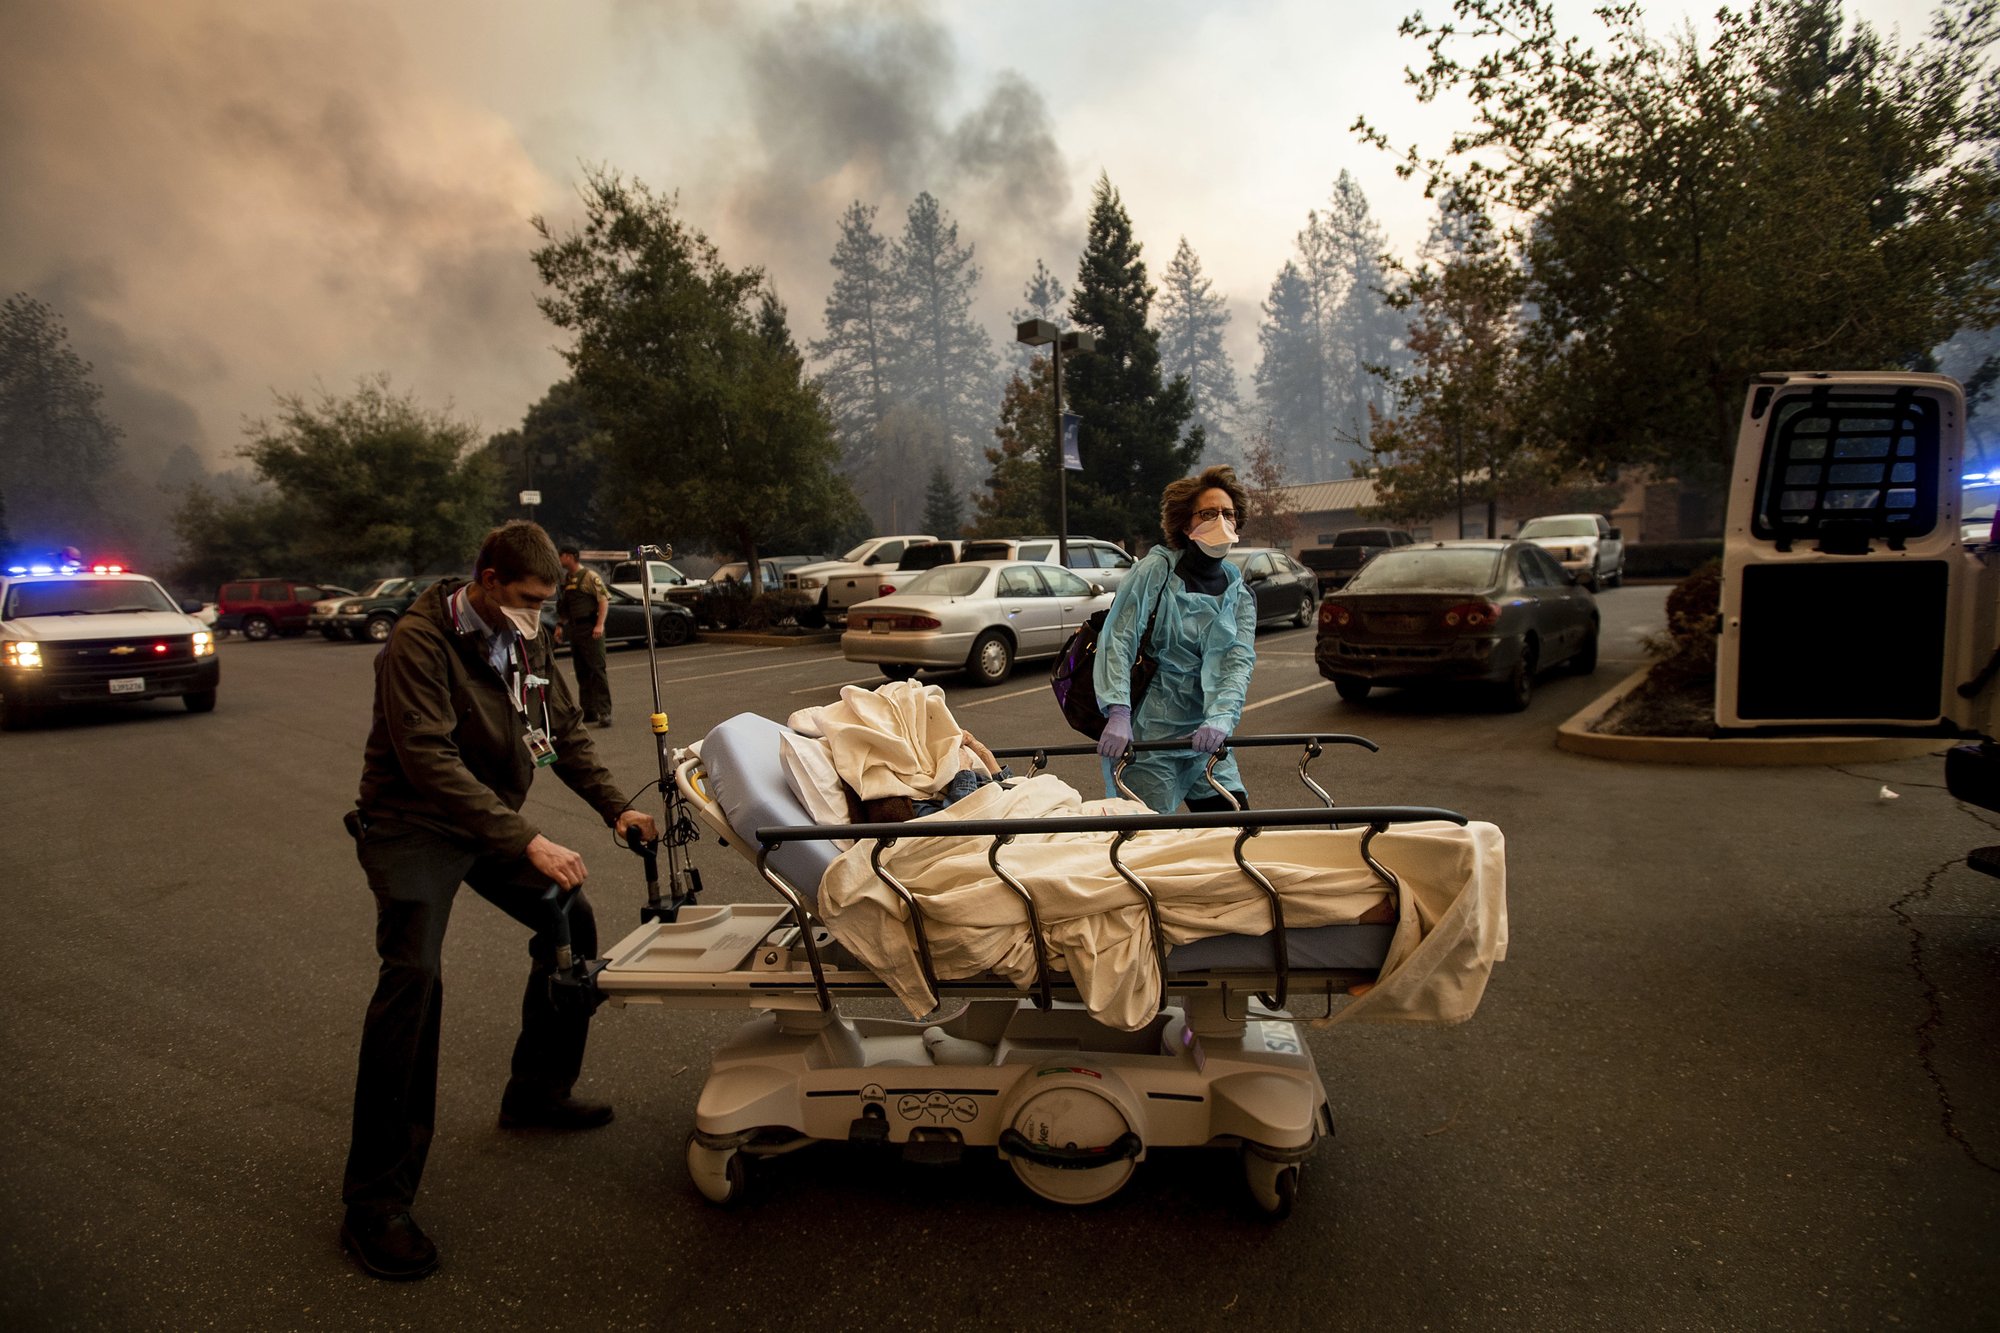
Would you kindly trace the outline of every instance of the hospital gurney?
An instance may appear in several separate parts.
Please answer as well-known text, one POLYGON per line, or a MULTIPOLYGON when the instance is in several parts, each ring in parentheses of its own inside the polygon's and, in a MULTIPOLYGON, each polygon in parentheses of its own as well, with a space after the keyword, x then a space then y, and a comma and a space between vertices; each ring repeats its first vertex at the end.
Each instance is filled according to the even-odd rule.
MULTIPOLYGON (((1371 853, 1373 837, 1395 824, 1467 820, 1451 811, 1416 807, 1338 807, 1308 770, 1328 745, 1376 746, 1353 735, 1235 737, 1232 747, 1300 746, 1299 776, 1319 804, 1305 808, 1213 813, 815 826, 787 784, 777 756, 780 724, 744 713, 672 757, 677 794, 718 837, 751 860, 782 901, 770 904, 694 904, 650 912, 588 977, 596 995, 622 1005, 761 1010, 716 1052, 697 1104, 686 1160, 696 1186, 715 1203, 733 1202, 745 1188, 747 1163, 827 1140, 896 1146, 916 1161, 954 1161, 966 1147, 995 1147, 1029 1190, 1061 1204, 1088 1204, 1116 1193, 1153 1148, 1211 1146, 1238 1150, 1252 1197, 1273 1218, 1292 1210, 1304 1160, 1333 1123, 1322 1082, 1290 1004, 1303 999, 1324 1012, 1377 976, 1395 928, 1393 920, 1286 929, 1283 899, 1250 859, 1262 830, 1341 827, 1360 830, 1359 851, 1394 907, 1397 877, 1371 853), (1056 832, 1106 833, 1106 855, 1147 911, 1162 983, 1161 1009, 1141 1031, 1121 1032, 1096 1021, 1078 1002, 1067 973, 1051 967, 1032 896, 1006 869, 1007 845, 1023 835, 1056 832), (937 977, 918 900, 881 865, 884 849, 900 841, 941 837, 990 839, 987 864, 1017 895, 1037 952, 1034 982, 1026 993, 1002 976, 937 977), (836 855, 832 838, 871 843, 870 864, 908 908, 912 943, 940 1009, 918 1020, 846 1016, 845 1000, 893 993, 843 949, 813 912, 819 878, 836 855), (1119 858, 1132 839, 1194 829, 1236 829, 1235 862, 1269 907, 1268 934, 1203 938, 1168 952, 1152 892, 1119 858)), ((994 751, 1039 772, 1053 756, 1096 754, 1089 744, 994 751)))

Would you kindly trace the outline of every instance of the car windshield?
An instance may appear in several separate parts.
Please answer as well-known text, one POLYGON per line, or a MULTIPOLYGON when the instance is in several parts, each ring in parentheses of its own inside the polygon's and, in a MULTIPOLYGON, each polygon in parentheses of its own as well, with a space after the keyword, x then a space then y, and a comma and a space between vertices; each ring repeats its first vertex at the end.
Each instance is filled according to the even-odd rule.
POLYGON ((844 562, 852 563, 861 561, 868 553, 874 543, 872 538, 871 540, 858 545, 845 553, 840 559, 844 562))
POLYGON ((157 585, 147 580, 77 579, 67 578, 57 581, 17 584, 9 590, 4 608, 0 608, 0 619, 52 616, 106 614, 125 612, 177 612, 178 608, 157 585))
POLYGON ((1240 570, 1244 568, 1253 557, 1260 553, 1255 550, 1233 550, 1225 558, 1240 570))
POLYGON ((971 596, 985 582, 990 571, 986 567, 958 565, 942 565, 921 574, 908 585, 900 590, 903 594, 955 597, 971 596))
POLYGON ((746 580, 748 567, 747 562, 736 562, 720 566, 710 577, 712 582, 737 582, 746 580))
POLYGON ((1519 534, 1522 539, 1551 538, 1593 537, 1599 535, 1595 521, 1587 518, 1545 518, 1531 520, 1522 527, 1519 534))
POLYGON ((398 595, 405 591, 410 583, 409 578, 381 578, 362 590, 358 595, 362 597, 382 597, 398 595))
POLYGON ((1491 549, 1403 548, 1382 552, 1365 564, 1346 586, 1353 591, 1443 590, 1483 591, 1494 585, 1499 552, 1491 549))

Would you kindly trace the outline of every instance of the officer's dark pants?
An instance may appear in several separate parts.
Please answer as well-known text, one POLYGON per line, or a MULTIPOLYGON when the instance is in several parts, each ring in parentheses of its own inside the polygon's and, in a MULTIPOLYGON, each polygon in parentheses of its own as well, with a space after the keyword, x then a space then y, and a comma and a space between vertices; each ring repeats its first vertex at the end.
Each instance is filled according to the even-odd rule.
POLYGON ((612 710, 603 640, 594 635, 595 623, 594 619, 570 623, 565 631, 571 645, 573 666, 577 679, 579 705, 586 720, 611 718, 612 710))
MULTIPOLYGON (((441 946, 453 901, 461 882, 535 932, 529 947, 532 964, 522 1003, 522 1021, 504 1101, 526 1103, 568 1096, 579 1074, 587 1040, 588 1014, 556 1010, 548 995, 548 977, 554 966, 553 907, 542 899, 551 883, 524 859, 484 856, 434 832, 397 822, 373 820, 360 832, 357 853, 377 902, 378 982, 365 1019, 353 1110, 352 1137, 342 1191, 349 1207, 395 1211, 407 1209, 415 1196, 433 1133, 442 1006, 441 946)), ((595 917, 579 889, 568 913, 575 957, 596 957, 595 917)))

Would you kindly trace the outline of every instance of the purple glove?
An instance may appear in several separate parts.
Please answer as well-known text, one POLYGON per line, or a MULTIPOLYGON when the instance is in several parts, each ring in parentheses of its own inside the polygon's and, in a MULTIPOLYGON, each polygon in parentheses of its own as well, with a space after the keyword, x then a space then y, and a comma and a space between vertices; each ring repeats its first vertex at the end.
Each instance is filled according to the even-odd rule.
POLYGON ((1132 739, 1131 712, 1129 705, 1115 704, 1108 709, 1105 727, 1098 744, 1098 753, 1105 758, 1115 760, 1123 756, 1132 739))
POLYGON ((1208 725, 1202 725, 1193 734, 1191 744, 1196 753, 1212 754, 1220 750, 1227 739, 1227 733, 1208 725))

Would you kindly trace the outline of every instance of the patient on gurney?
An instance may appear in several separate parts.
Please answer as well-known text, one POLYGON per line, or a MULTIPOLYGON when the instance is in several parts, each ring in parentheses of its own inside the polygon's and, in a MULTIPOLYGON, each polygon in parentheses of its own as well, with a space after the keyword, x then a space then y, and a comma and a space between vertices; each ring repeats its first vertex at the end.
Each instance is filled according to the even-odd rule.
MULTIPOLYGON (((1245 852, 1283 901, 1290 967, 1380 972, 1373 991, 1338 1011, 1339 1020, 1456 1022, 1470 1015, 1505 944, 1504 845, 1496 827, 1435 822, 1391 825, 1372 839, 1372 856, 1400 882, 1378 876, 1361 854, 1362 829, 1274 828, 1257 835, 1245 852)), ((1087 797, 1051 773, 1013 779, 955 722, 937 686, 894 681, 873 691, 848 686, 836 704, 796 712, 785 727, 748 713, 719 726, 704 743, 702 761, 739 840, 770 824, 846 825, 900 797, 918 824, 1152 813, 1136 801, 1087 797)), ((1118 858, 1153 894, 1161 924, 1157 942, 1145 903, 1111 863, 1112 834, 1087 832, 1019 833, 1000 850, 1003 866, 1034 900, 1050 968, 1066 974, 1095 1018, 1126 1031, 1143 1027, 1158 1010, 1161 989, 1159 944, 1169 948, 1168 971, 1268 971, 1275 955, 1269 897, 1235 863, 1235 829, 1170 829, 1143 833, 1123 843, 1118 858)), ((1036 948, 1020 898, 990 867, 991 836, 901 838, 880 846, 880 864, 917 900, 940 981, 996 974, 1027 990, 1037 982, 1036 948)), ((846 948, 919 1016, 938 1002, 918 960, 908 904, 870 865, 878 842, 830 839, 774 847, 770 861, 846 948)))

